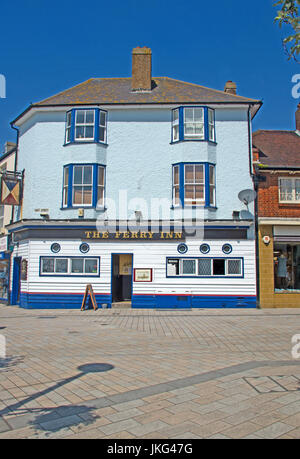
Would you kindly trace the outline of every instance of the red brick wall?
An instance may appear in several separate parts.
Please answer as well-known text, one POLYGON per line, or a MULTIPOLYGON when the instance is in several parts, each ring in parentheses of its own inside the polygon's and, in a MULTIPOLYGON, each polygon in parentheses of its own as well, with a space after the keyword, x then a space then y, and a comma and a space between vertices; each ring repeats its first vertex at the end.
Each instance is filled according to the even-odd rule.
POLYGON ((279 217, 300 218, 300 204, 285 204, 279 203, 278 178, 281 177, 287 177, 291 178, 298 177, 300 178, 300 173, 292 174, 279 172, 279 173, 264 172, 260 169, 259 174, 266 177, 266 182, 259 182, 258 203, 258 212, 259 216, 264 217, 279 217))

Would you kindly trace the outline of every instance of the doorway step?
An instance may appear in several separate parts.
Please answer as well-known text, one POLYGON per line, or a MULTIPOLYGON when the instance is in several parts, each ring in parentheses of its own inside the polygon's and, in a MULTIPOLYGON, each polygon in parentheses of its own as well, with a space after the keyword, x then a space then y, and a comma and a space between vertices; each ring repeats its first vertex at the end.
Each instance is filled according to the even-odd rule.
POLYGON ((132 307, 132 303, 127 301, 128 302, 123 301, 125 302, 118 302, 112 303, 111 308, 114 309, 128 309, 132 307))

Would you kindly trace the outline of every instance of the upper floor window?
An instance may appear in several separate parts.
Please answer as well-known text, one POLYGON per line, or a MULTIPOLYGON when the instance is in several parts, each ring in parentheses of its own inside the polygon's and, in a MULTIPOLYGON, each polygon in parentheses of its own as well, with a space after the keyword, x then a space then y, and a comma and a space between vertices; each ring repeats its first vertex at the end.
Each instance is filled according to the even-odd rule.
POLYGON ((71 164, 64 167, 63 194, 63 208, 74 207, 104 207, 105 177, 105 167, 95 164, 71 164))
POLYGON ((207 107, 181 107, 177 108, 172 111, 172 142, 187 140, 195 140, 215 142, 216 137, 215 132, 215 115, 214 110, 207 107))
POLYGON ((174 206, 183 205, 192 205, 190 206, 204 205, 208 207, 215 207, 215 165, 207 163, 180 163, 173 166, 173 189, 172 193, 174 206))
POLYGON ((68 112, 66 116, 66 122, 65 143, 80 142, 97 142, 106 143, 107 121, 107 111, 96 109, 74 109, 68 112))
POLYGON ((299 203, 300 205, 300 178, 279 178, 279 202, 284 203, 299 203))
POLYGON ((94 140, 95 134, 94 136, 95 122, 95 110, 76 110, 75 115, 76 113, 75 120, 75 140, 94 140))

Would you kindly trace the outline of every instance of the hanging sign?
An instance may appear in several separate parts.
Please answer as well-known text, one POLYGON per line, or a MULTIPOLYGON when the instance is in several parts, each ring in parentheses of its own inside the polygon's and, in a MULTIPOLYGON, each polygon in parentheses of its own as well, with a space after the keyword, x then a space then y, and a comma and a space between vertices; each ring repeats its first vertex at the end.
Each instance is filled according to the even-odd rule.
POLYGON ((7 238, 7 236, 5 236, 0 238, 0 252, 4 252, 7 251, 8 247, 7 238))
POLYGON ((19 206, 21 202, 21 187, 22 179, 12 174, 10 175, 2 175, 1 184, 1 197, 0 204, 3 205, 19 206))

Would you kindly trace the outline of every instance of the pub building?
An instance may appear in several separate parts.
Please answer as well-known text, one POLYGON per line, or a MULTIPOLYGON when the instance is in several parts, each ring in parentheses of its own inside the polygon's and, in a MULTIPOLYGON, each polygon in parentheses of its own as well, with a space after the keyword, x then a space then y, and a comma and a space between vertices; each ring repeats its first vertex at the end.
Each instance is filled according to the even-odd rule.
POLYGON ((229 80, 222 91, 165 77, 151 77, 151 49, 136 47, 132 53, 132 76, 128 78, 94 78, 30 106, 13 121, 13 126, 19 130, 17 171, 24 171, 22 204, 15 209, 14 221, 8 226, 13 245, 11 264, 10 302, 26 308, 80 308, 86 286, 92 285, 98 307, 166 308, 256 307, 255 223, 253 202, 247 207, 238 197, 242 190, 253 190, 251 135, 251 122, 262 102, 237 95, 236 84, 229 80), (201 211, 201 220, 187 219, 182 227, 182 211, 191 209, 201 211), (123 205, 122 192, 126 192, 130 205, 123 205), (160 208, 155 200, 162 200, 169 204, 160 208))

